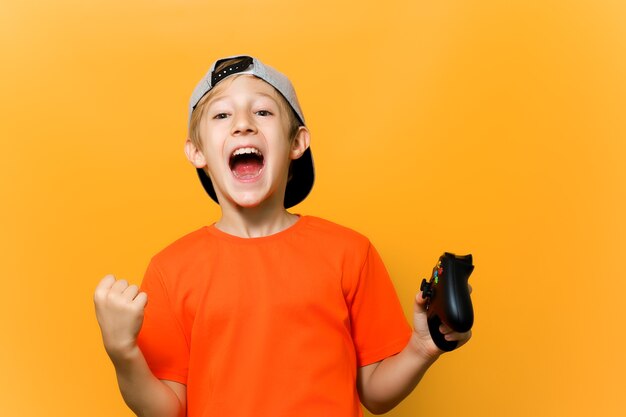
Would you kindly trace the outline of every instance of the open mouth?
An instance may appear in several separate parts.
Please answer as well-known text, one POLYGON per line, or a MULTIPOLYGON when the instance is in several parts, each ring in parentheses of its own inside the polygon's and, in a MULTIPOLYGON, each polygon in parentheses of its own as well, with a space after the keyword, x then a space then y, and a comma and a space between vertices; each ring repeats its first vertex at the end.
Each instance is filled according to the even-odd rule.
POLYGON ((232 172, 235 177, 241 180, 250 180, 259 176, 264 166, 264 157, 259 149, 252 147, 243 147, 235 150, 232 154, 229 161, 229 165, 232 172))

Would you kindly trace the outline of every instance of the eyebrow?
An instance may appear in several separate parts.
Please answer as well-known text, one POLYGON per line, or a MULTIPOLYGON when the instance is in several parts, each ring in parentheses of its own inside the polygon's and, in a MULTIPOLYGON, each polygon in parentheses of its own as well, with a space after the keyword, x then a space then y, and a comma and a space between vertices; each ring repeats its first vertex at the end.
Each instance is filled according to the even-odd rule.
MULTIPOLYGON (((252 94, 254 94, 259 96, 266 97, 270 99, 278 105, 280 105, 280 102, 276 96, 263 92, 256 92, 252 94)), ((218 94, 210 99, 206 104, 207 108, 214 104, 215 102, 219 102, 221 100, 225 98, 225 96, 221 94, 218 94)))

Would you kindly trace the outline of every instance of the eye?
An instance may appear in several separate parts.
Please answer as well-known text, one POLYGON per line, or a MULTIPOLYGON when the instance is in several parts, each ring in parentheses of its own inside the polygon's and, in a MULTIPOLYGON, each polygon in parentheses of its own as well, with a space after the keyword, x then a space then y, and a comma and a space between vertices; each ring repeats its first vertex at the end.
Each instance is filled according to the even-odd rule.
POLYGON ((226 113, 219 113, 217 114, 212 118, 217 119, 224 119, 228 117, 228 114, 226 113))
POLYGON ((258 114, 257 115, 265 117, 268 116, 272 115, 272 113, 270 111, 266 110, 260 110, 254 113, 258 114))

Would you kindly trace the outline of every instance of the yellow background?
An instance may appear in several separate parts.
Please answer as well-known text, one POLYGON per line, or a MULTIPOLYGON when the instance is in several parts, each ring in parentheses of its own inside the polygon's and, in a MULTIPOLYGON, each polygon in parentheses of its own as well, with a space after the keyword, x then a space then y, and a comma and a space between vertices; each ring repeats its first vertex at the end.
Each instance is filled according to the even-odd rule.
POLYGON ((414 393, 389 416, 529 416, 624 415, 625 260, 626 3, 616 0, 348 1, 156 1, 0 0, 0 162, 2 283, 0 293, 0 400, 3 416, 130 416, 118 393, 113 370, 103 349, 93 310, 92 292, 99 279, 109 272, 138 283, 151 256, 175 239, 218 218, 218 208, 207 198, 183 153, 188 95, 215 57, 241 53, 253 54, 289 75, 297 89, 312 134, 317 180, 311 196, 294 211, 325 217, 367 234, 381 252, 408 314, 415 291, 443 250, 474 254, 476 269, 471 279, 476 318, 473 340, 463 349, 440 358, 414 393))

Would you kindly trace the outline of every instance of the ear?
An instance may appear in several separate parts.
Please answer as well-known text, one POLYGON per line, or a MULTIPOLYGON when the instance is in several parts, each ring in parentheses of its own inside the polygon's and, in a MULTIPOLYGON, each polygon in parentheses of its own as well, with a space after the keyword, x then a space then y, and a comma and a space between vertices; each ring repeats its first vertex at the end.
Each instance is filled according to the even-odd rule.
POLYGON ((184 145, 184 151, 188 160, 189 160, 194 167, 199 168, 204 168, 207 164, 206 160, 201 150, 197 148, 195 144, 192 142, 190 138, 187 138, 184 145))
POLYGON ((296 135, 292 142, 291 147, 291 159, 294 160, 300 158, 305 151, 309 148, 310 144, 310 133, 306 127, 300 126, 296 135))

